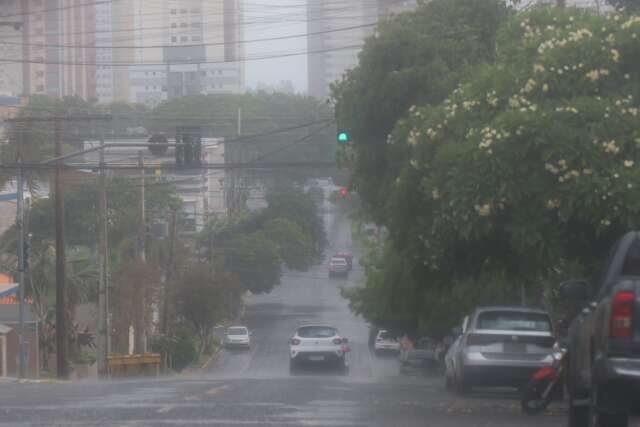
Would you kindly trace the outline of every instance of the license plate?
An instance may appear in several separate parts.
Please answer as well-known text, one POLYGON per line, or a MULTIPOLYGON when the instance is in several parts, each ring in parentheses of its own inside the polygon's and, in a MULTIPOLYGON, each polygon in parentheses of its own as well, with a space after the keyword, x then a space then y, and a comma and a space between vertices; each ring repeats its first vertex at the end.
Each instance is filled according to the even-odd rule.
POLYGON ((309 360, 312 361, 324 361, 324 356, 309 356, 309 360))
POLYGON ((503 343, 503 351, 506 353, 522 353, 526 352, 526 344, 522 343, 503 343))

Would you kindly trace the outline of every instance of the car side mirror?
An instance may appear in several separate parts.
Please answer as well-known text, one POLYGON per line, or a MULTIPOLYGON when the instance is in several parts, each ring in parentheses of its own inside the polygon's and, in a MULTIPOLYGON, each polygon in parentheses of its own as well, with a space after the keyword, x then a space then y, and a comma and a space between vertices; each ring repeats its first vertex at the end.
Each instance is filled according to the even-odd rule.
POLYGON ((590 294, 590 288, 589 283, 585 280, 579 279, 581 280, 571 280, 564 282, 560 285, 559 293, 562 298, 569 301, 578 303, 584 302, 589 298, 590 294))
POLYGON ((458 336, 462 335, 463 331, 462 332, 462 327, 458 326, 453 328, 452 329, 451 331, 454 336, 458 336))

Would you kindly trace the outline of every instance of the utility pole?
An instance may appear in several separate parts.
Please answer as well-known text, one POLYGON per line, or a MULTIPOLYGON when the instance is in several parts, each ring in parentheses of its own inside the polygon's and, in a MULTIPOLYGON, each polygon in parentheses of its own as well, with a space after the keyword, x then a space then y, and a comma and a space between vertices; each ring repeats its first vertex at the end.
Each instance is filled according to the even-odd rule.
MULTIPOLYGON (((138 165, 141 171, 140 182, 138 230, 138 255, 140 263, 146 263, 145 246, 146 233, 145 210, 145 179, 144 158, 143 151, 139 151, 138 160, 138 165)), ((134 352, 137 354, 142 354, 146 351, 145 340, 145 324, 144 317, 145 307, 144 288, 137 289, 140 296, 137 301, 139 305, 138 310, 141 310, 135 318, 135 325, 134 352)))
POLYGON ((169 316, 169 303, 170 299, 169 286, 172 286, 173 280, 175 276, 175 249, 177 234, 177 209, 172 209, 171 214, 171 220, 169 232, 169 256, 165 281, 164 293, 163 297, 162 318, 161 330, 164 335, 168 337, 169 329, 169 324, 168 320, 169 316))
MULTIPOLYGON (((63 172, 58 161, 58 166, 55 171, 55 212, 56 250, 56 344, 56 353, 57 373, 59 378, 67 378, 68 374, 68 369, 66 357, 67 353, 66 302, 65 280, 66 274, 65 272, 66 268, 64 229, 64 191, 63 172)), ((54 120, 55 134, 55 153, 56 157, 60 157, 64 155, 62 135, 62 121, 58 119, 54 120)))
POLYGON ((242 112, 242 108, 240 107, 238 108, 237 123, 237 135, 239 138, 242 134, 242 124, 243 119, 242 112))
POLYGON ((26 378, 26 372, 25 333, 24 317, 25 305, 25 300, 24 296, 25 288, 25 251, 24 236, 25 232, 24 221, 24 196, 23 192, 24 182, 24 170, 22 166, 21 154, 19 161, 20 165, 17 177, 17 214, 16 223, 18 231, 18 260, 19 290, 18 294, 19 304, 19 372, 18 374, 19 378, 26 378))
POLYGON ((98 227, 99 270, 98 293, 97 351, 98 375, 103 378, 107 377, 108 373, 108 332, 109 334, 108 323, 107 286, 107 261, 108 249, 107 220, 107 207, 105 165, 104 140, 103 135, 101 135, 99 156, 100 160, 99 190, 98 227))

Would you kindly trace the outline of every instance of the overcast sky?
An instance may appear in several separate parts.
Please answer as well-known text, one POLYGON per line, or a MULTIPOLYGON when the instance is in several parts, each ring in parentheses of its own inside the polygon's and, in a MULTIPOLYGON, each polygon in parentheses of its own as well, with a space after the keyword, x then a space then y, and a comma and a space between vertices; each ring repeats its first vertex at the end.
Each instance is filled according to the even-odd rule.
MULTIPOLYGON (((307 33, 305 0, 251 0, 245 2, 244 32, 245 40, 254 40, 258 39, 303 34, 307 33)), ((307 92, 307 60, 305 54, 292 57, 254 61, 246 61, 246 83, 248 87, 253 88, 260 82, 277 85, 282 81, 291 80, 297 92, 307 92)), ((252 58, 259 56, 307 51, 306 36, 275 41, 245 44, 245 57, 252 58)))

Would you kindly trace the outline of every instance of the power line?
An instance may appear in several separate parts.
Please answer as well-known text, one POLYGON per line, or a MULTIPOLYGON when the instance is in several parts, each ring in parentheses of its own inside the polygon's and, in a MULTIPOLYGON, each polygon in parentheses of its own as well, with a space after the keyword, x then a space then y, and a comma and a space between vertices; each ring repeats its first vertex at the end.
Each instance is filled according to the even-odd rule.
POLYGON ((197 61, 178 61, 155 63, 125 63, 79 62, 57 61, 16 60, 14 59, 0 58, 0 62, 9 63, 61 65, 80 66, 96 66, 119 67, 157 66, 178 65, 190 65, 213 64, 231 63, 256 61, 297 56, 318 54, 336 51, 347 50, 356 50, 362 48, 364 44, 358 44, 333 48, 287 53, 268 55, 253 58, 247 57, 239 59, 227 60, 197 61))
POLYGON ((108 46, 90 45, 58 44, 22 43, 14 42, 0 41, 1 44, 20 46, 34 46, 52 48, 69 48, 92 49, 151 49, 174 48, 189 48, 205 46, 224 46, 284 40, 332 33, 348 31, 376 26, 377 22, 359 25, 306 33, 257 39, 241 40, 230 42, 203 43, 193 44, 167 45, 149 45, 139 46, 131 45, 127 46, 115 45, 108 46))

